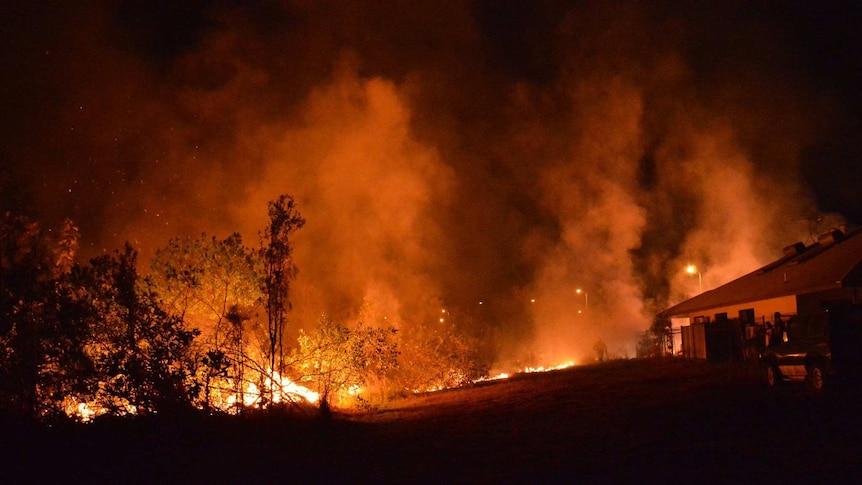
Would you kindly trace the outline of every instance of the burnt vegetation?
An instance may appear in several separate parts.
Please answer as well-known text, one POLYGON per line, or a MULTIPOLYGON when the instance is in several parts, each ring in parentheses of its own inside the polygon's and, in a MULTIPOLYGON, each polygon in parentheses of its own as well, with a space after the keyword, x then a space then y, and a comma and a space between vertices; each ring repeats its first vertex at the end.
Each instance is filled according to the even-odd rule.
MULTIPOLYGON (((237 233, 223 240, 207 236, 171 240, 152 260, 147 277, 139 275, 137 255, 131 245, 83 264, 75 262, 78 232, 70 220, 59 231, 45 231, 36 221, 6 213, 2 221, 0 291, 0 465, 7 474, 39 481, 116 482, 190 481, 195 482, 281 481, 304 478, 330 481, 433 482, 649 481, 675 476, 709 482, 853 479, 858 474, 862 439, 859 388, 839 388, 814 396, 792 386, 773 393, 758 382, 758 369, 749 362, 719 364, 664 358, 613 361, 544 373, 517 374, 506 380, 476 381, 489 373, 474 336, 460 334, 450 318, 399 328, 374 324, 370 308, 360 308, 356 321, 338 322, 324 315, 293 342, 287 340, 290 280, 295 277, 289 238, 304 222, 290 199, 284 196, 269 206, 273 224, 262 233, 260 249, 247 248, 237 233)), ((661 350, 668 326, 656 319, 647 346, 661 350)), ((607 349, 597 341, 596 352, 603 356, 607 349)))
POLYGON ((157 415, 97 420, 89 425, 69 424, 46 427, 20 421, 4 422, 0 462, 8 473, 25 473, 36 481, 60 478, 74 482, 133 482, 174 481, 233 483, 251 479, 275 482, 313 479, 337 482, 436 483, 555 483, 566 480, 588 483, 656 482, 674 476, 704 483, 755 483, 851 481, 860 476, 858 458, 862 445, 858 413, 859 393, 850 389, 814 397, 792 386, 776 394, 759 384, 755 370, 742 364, 711 364, 678 359, 643 359, 616 361, 543 373, 520 374, 508 379, 421 395, 395 402, 369 413, 336 413, 328 419, 255 412, 236 416, 196 414, 182 417, 157 415), (52 467, 40 466, 49 459, 52 467))
POLYGON ((323 314, 316 322, 289 324, 291 282, 296 278, 292 236, 306 223, 292 197, 284 195, 268 204, 269 225, 261 232, 259 248, 247 247, 238 233, 221 240, 204 234, 197 238, 174 238, 155 254, 146 276, 139 274, 137 252, 131 245, 81 264, 75 261, 79 233, 71 220, 58 231, 47 230, 26 217, 5 213, 2 223, 0 290, 2 309, 0 316, 0 414, 49 423, 66 420, 89 421, 102 416, 121 416, 239 414, 262 411, 304 415, 329 414, 334 407, 371 409, 402 393, 456 386, 487 375, 488 366, 480 361, 473 337, 462 335, 451 321, 417 325, 403 333, 392 324, 377 322, 368 308, 360 308, 352 321, 335 321, 323 314))

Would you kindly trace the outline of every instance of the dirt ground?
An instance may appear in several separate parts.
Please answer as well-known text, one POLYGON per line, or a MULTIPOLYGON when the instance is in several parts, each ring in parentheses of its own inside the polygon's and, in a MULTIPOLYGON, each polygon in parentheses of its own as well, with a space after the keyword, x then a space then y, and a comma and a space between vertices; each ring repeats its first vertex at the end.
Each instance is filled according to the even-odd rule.
POLYGON ((167 420, 106 421, 85 426, 57 426, 47 429, 4 423, 0 464, 11 476, 25 477, 25 482, 148 483, 292 483, 309 480, 328 483, 638 483, 664 481, 679 483, 853 483, 862 478, 862 420, 859 416, 862 392, 846 386, 812 397, 798 384, 774 391, 759 385, 756 369, 744 364, 715 364, 669 359, 612 362, 544 373, 526 374, 458 389, 403 399, 373 412, 337 415, 330 419, 262 416, 239 420, 196 417, 167 420))

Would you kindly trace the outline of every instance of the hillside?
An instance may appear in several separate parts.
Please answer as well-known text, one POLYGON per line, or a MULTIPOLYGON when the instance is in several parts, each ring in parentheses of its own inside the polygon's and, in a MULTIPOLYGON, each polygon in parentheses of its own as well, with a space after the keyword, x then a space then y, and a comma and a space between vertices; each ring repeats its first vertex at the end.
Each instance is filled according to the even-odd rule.
POLYGON ((677 360, 656 361, 621 361, 543 373, 517 375, 509 379, 403 399, 374 412, 339 415, 331 419, 260 416, 240 420, 191 417, 186 419, 120 421, 46 429, 6 424, 2 452, 4 469, 38 481, 60 478, 73 482, 151 483, 155 481, 230 483, 255 481, 292 483, 299 479, 340 483, 371 482, 387 483, 458 482, 478 483, 571 481, 601 483, 630 481, 757 482, 841 480, 862 475, 862 421, 858 417, 858 394, 843 389, 819 396, 807 396, 798 385, 773 392, 759 386, 755 369, 740 365, 719 365, 677 360))

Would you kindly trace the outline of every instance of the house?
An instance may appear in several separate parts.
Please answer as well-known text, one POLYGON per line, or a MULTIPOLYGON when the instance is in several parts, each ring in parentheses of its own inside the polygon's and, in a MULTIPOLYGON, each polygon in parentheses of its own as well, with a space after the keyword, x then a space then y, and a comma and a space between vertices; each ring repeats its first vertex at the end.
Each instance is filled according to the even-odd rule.
POLYGON ((833 230, 819 237, 817 242, 809 245, 799 242, 786 247, 781 258, 733 281, 684 301, 661 312, 658 316, 678 323, 681 318, 682 356, 712 360, 741 359, 754 356, 769 338, 774 338, 774 328, 796 315, 824 311, 829 305, 839 303, 860 303, 862 294, 862 227, 848 231, 842 228, 833 230))

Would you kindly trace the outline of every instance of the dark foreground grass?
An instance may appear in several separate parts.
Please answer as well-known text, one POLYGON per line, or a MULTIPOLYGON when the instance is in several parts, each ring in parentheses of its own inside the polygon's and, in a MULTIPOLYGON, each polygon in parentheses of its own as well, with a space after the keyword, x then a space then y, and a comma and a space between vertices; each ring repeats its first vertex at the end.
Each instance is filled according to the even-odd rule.
POLYGON ((308 480, 327 483, 642 483, 647 482, 736 483, 852 483, 862 478, 862 424, 859 392, 845 388, 817 396, 806 395, 798 385, 773 392, 760 386, 755 368, 741 364, 711 364, 679 360, 624 361, 528 375, 404 399, 373 412, 320 418, 315 416, 257 416, 238 418, 194 416, 105 421, 93 424, 45 427, 16 422, 4 422, 0 458, 3 471, 20 482, 129 483, 295 483, 308 480))

